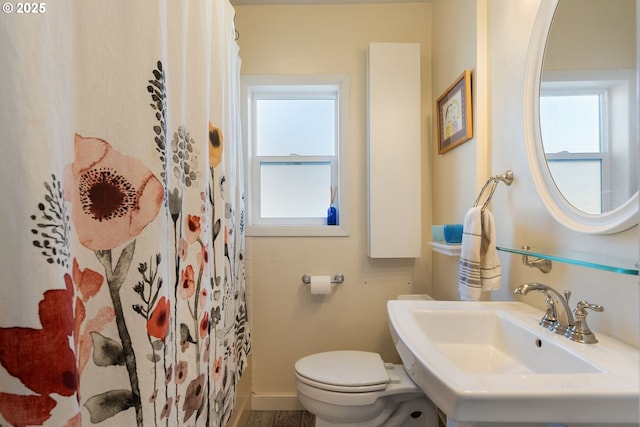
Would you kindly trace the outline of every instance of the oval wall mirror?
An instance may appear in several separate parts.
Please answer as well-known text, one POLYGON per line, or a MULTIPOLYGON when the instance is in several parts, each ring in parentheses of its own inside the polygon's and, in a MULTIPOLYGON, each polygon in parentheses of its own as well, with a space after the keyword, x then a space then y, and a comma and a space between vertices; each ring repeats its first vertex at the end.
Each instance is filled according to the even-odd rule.
POLYGON ((637 63, 637 0, 541 0, 529 48, 524 103, 525 137, 529 162, 537 190, 549 212, 560 223, 573 230, 585 233, 609 234, 625 230, 638 223, 638 124, 639 114, 637 94, 638 78, 637 63))

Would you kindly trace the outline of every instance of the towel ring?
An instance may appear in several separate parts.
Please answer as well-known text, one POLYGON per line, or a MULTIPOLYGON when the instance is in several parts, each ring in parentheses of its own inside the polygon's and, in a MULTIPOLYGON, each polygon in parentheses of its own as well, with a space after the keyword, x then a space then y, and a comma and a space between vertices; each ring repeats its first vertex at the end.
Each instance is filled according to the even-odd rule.
POLYGON ((483 195, 487 189, 491 185, 488 196, 482 205, 481 209, 483 212, 490 202, 497 187, 500 182, 504 182, 508 187, 512 184, 514 177, 513 170, 507 170, 504 174, 500 175, 496 175, 491 177, 486 181, 474 203, 474 207, 480 206, 479 205, 483 195))

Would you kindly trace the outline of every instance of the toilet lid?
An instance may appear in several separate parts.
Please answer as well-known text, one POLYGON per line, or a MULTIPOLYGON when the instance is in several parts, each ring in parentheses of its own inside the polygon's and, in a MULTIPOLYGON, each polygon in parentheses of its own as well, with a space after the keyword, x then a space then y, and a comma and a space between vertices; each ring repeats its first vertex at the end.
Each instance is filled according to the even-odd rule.
POLYGON ((380 355, 376 353, 359 351, 334 351, 310 355, 299 359, 295 365, 296 372, 300 375, 318 383, 347 387, 380 386, 373 389, 384 389, 390 380, 380 355))

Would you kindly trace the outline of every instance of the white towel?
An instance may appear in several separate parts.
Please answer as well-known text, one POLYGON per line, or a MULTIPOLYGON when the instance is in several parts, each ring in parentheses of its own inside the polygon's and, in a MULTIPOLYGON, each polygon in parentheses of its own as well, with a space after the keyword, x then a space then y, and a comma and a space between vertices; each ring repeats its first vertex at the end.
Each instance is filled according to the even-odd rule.
POLYGON ((459 292, 461 300, 475 301, 479 300, 482 291, 491 291, 499 289, 501 285, 501 265, 497 255, 495 239, 495 228, 492 213, 486 208, 483 212, 481 207, 474 207, 469 210, 464 219, 459 268, 459 292))

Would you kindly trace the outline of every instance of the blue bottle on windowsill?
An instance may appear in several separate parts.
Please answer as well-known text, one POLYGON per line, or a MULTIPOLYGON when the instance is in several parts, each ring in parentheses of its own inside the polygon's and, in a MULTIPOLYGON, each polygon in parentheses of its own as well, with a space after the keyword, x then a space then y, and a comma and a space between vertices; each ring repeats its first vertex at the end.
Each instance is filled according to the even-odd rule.
POLYGON ((337 211, 334 205, 330 205, 330 206, 327 211, 327 225, 337 225, 338 223, 338 218, 337 211))

